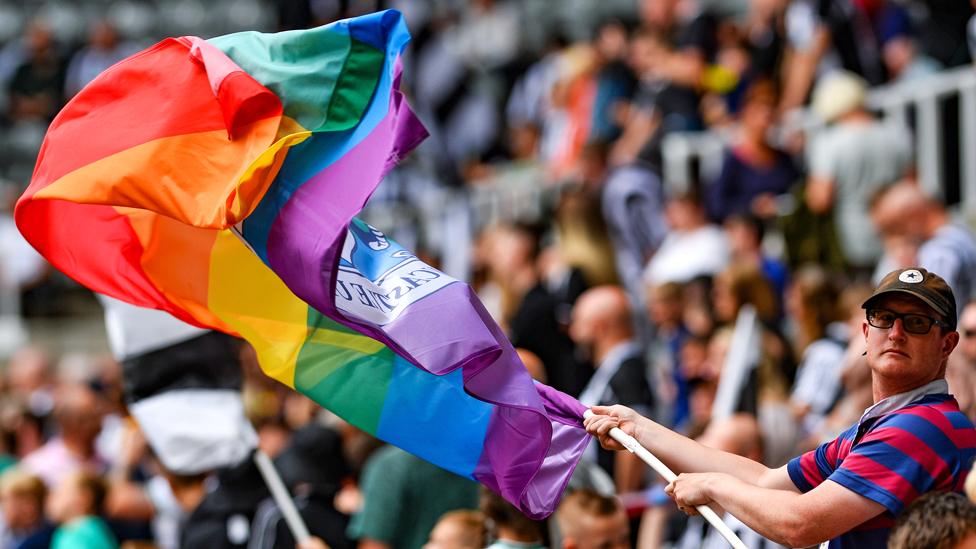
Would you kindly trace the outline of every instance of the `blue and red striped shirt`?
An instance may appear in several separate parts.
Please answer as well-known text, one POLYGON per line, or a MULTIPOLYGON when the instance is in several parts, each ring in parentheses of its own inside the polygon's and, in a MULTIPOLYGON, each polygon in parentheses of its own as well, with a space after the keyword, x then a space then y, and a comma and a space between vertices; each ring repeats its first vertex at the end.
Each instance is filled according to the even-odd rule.
POLYGON ((930 491, 962 491, 965 478, 976 457, 976 431, 971 421, 961 412, 955 399, 946 392, 945 380, 939 380, 924 388, 941 388, 937 393, 922 391, 920 397, 894 409, 884 410, 886 402, 882 401, 868 410, 859 422, 833 440, 788 462, 788 472, 793 482, 803 492, 809 491, 828 479, 884 506, 886 511, 832 540, 829 547, 886 547, 888 536, 898 514, 920 495, 930 491))

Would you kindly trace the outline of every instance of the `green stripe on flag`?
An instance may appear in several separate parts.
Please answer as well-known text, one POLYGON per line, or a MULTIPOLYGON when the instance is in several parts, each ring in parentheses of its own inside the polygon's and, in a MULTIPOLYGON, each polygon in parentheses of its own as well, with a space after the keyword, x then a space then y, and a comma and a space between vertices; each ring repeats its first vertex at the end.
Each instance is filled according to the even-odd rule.
POLYGON ((351 331, 310 308, 309 320, 310 332, 297 360, 294 381, 295 389, 365 431, 376 434, 393 370, 394 353, 376 340, 351 331))
POLYGON ((281 100, 285 110, 284 114, 294 119, 304 128, 311 131, 340 131, 354 127, 361 119, 374 92, 383 67, 384 53, 343 33, 321 28, 270 34, 247 31, 214 38, 209 40, 247 73, 276 94, 281 100))

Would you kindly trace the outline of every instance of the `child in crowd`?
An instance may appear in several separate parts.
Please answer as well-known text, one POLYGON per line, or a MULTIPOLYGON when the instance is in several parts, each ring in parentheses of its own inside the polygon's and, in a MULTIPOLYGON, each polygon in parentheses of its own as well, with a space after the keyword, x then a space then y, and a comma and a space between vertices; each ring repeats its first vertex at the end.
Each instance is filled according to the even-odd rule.
POLYGON ((423 549, 482 549, 485 545, 485 519, 483 514, 477 511, 465 510, 458 510, 446 513, 441 517, 431 532, 429 541, 423 549))
POLYGON ((103 519, 99 516, 103 510, 106 493, 106 486, 100 477, 87 472, 77 472, 68 476, 54 489, 48 502, 48 513, 51 519, 59 524, 52 540, 51 549, 114 549, 119 546, 103 519))

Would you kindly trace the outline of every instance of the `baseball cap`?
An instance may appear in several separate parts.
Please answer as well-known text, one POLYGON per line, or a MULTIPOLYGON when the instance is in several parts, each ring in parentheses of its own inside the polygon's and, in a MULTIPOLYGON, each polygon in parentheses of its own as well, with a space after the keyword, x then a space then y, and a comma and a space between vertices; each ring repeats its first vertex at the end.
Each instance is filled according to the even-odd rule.
POLYGON ((953 292, 945 280, 938 275, 918 267, 911 267, 890 272, 882 280, 872 295, 862 304, 862 308, 866 309, 870 307, 871 303, 884 294, 897 293, 903 293, 911 295, 919 299, 939 314, 943 316, 951 329, 956 330, 957 319, 956 304, 953 292))
POLYGON ((811 101, 811 108, 814 113, 827 123, 832 122, 846 114, 863 107, 867 91, 867 84, 863 79, 852 73, 845 71, 834 71, 823 77, 814 88, 811 101))

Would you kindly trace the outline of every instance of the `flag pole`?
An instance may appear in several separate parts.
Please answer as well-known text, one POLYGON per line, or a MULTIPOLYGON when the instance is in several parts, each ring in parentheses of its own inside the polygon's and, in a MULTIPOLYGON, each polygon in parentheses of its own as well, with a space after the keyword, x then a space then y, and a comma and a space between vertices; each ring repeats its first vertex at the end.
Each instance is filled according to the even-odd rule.
POLYGON ((254 453, 254 460, 283 516, 297 543, 303 543, 309 540, 311 536, 292 499, 273 463, 268 455, 259 449, 254 453))
MULTIPOLYGON (((610 431, 609 436, 624 446, 627 450, 636 455, 669 483, 675 480, 677 476, 667 465, 662 462, 634 438, 615 426, 610 431)), ((745 545, 714 511, 706 505, 697 505, 696 509, 726 540, 735 549, 748 549, 745 545)), ((594 413, 588 409, 584 412, 584 418, 590 417, 594 413)))

